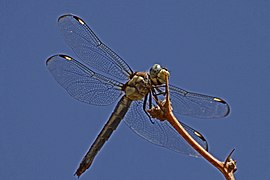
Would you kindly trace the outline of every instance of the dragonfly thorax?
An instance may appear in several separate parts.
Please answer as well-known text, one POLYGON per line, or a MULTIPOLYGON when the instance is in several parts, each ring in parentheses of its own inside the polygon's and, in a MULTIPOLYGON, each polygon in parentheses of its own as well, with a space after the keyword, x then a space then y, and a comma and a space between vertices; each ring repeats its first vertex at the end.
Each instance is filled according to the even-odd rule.
POLYGON ((169 76, 170 75, 166 68, 161 67, 159 64, 154 64, 152 68, 150 70, 150 76, 151 80, 154 85, 161 85, 166 83, 166 76, 169 76))
POLYGON ((151 83, 150 78, 148 74, 144 72, 136 72, 134 75, 127 83, 124 90, 127 97, 132 100, 140 100, 142 99, 150 92, 151 88, 151 83))

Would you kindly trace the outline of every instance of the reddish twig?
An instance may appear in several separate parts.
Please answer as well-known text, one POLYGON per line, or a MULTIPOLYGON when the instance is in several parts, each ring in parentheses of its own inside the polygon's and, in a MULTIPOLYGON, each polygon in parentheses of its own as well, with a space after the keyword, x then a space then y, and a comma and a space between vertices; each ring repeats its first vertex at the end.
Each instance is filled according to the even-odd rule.
POLYGON ((152 116, 160 120, 167 120, 175 129, 192 147, 203 157, 214 166, 223 174, 226 179, 227 180, 235 180, 234 175, 235 170, 236 172, 236 161, 231 158, 231 156, 234 151, 233 149, 224 162, 222 162, 217 159, 208 152, 197 143, 186 131, 174 115, 172 111, 172 109, 170 101, 170 95, 169 88, 168 75, 166 75, 166 99, 162 102, 156 101, 158 105, 152 109, 148 111, 151 115, 152 116))

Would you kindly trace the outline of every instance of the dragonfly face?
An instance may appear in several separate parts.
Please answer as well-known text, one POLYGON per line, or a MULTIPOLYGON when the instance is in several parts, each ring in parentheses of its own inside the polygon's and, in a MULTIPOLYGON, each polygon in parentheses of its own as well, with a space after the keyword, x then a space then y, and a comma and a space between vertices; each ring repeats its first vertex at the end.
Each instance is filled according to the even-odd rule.
MULTIPOLYGON (((116 128, 122 119, 137 134, 152 143, 172 150, 192 156, 200 157, 182 138, 167 121, 161 121, 153 119, 149 121, 149 114, 146 113, 148 104, 150 109, 152 104, 151 97, 160 98, 165 96, 162 86, 165 82, 165 76, 170 75, 166 69, 156 64, 150 70, 149 74, 145 72, 134 72, 125 61, 101 41, 83 20, 76 16, 72 15, 63 15, 58 20, 58 24, 66 42, 72 49, 81 61, 79 61, 67 55, 58 54, 51 57, 46 61, 46 66, 58 83, 74 98, 85 103, 101 106, 104 105, 109 105, 118 101, 114 111, 82 161, 76 173, 79 176, 90 166, 94 158, 105 142, 116 128)), ((220 118, 229 115, 229 107, 227 103, 220 98, 189 92, 175 86, 170 85, 170 95, 174 113, 181 115, 190 116, 200 118, 220 118)), ((180 122, 186 130, 203 148, 208 149, 208 144, 204 137, 197 131, 182 122, 180 122)))
POLYGON ((161 85, 166 83, 165 75, 168 75, 169 77, 169 73, 166 68, 162 68, 159 64, 154 64, 152 68, 150 70, 150 77, 154 85, 161 85))

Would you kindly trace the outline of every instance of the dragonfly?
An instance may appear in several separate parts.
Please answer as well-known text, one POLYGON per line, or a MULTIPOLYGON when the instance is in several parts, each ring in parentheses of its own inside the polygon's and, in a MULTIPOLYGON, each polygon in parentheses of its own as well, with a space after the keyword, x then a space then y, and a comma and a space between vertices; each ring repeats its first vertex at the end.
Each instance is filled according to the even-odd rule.
MULTIPOLYGON (((154 106, 156 101, 165 97, 166 93, 164 87, 165 82, 163 73, 169 70, 157 64, 153 65, 148 72, 134 72, 126 62, 98 38, 90 27, 79 17, 72 14, 67 14, 58 18, 58 25, 63 35, 66 42, 71 48, 77 56, 79 60, 64 54, 56 54, 47 59, 46 64, 47 68, 57 82, 74 98, 82 102, 93 105, 100 106, 110 105, 114 103, 118 102, 113 112, 82 160, 75 174, 79 177, 90 167, 99 151, 123 119, 128 127, 141 137, 152 143, 183 154, 196 157, 201 157, 177 132, 167 121, 161 121, 150 116, 147 110, 154 106)), ((173 85, 169 85, 171 102, 173 108, 173 112, 179 115, 205 119, 214 118, 221 118, 227 116, 230 110, 229 105, 221 98, 190 92, 173 85)), ((206 150, 208 150, 208 144, 203 135, 196 130, 185 124, 180 122, 187 132, 206 150)))

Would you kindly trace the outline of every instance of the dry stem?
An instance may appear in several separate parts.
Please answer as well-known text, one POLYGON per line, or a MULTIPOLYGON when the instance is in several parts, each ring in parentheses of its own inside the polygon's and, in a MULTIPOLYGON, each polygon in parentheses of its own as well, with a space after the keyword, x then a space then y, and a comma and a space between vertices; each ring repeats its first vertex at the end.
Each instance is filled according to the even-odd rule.
POLYGON ((174 115, 170 104, 170 99, 168 76, 166 76, 166 90, 167 92, 165 104, 161 107, 164 113, 164 117, 166 117, 166 119, 175 129, 198 153, 214 166, 223 174, 226 179, 227 180, 234 180, 234 173, 236 170, 236 161, 231 158, 231 156, 234 150, 231 152, 224 162, 219 161, 219 160, 214 157, 197 143, 186 131, 174 115))

